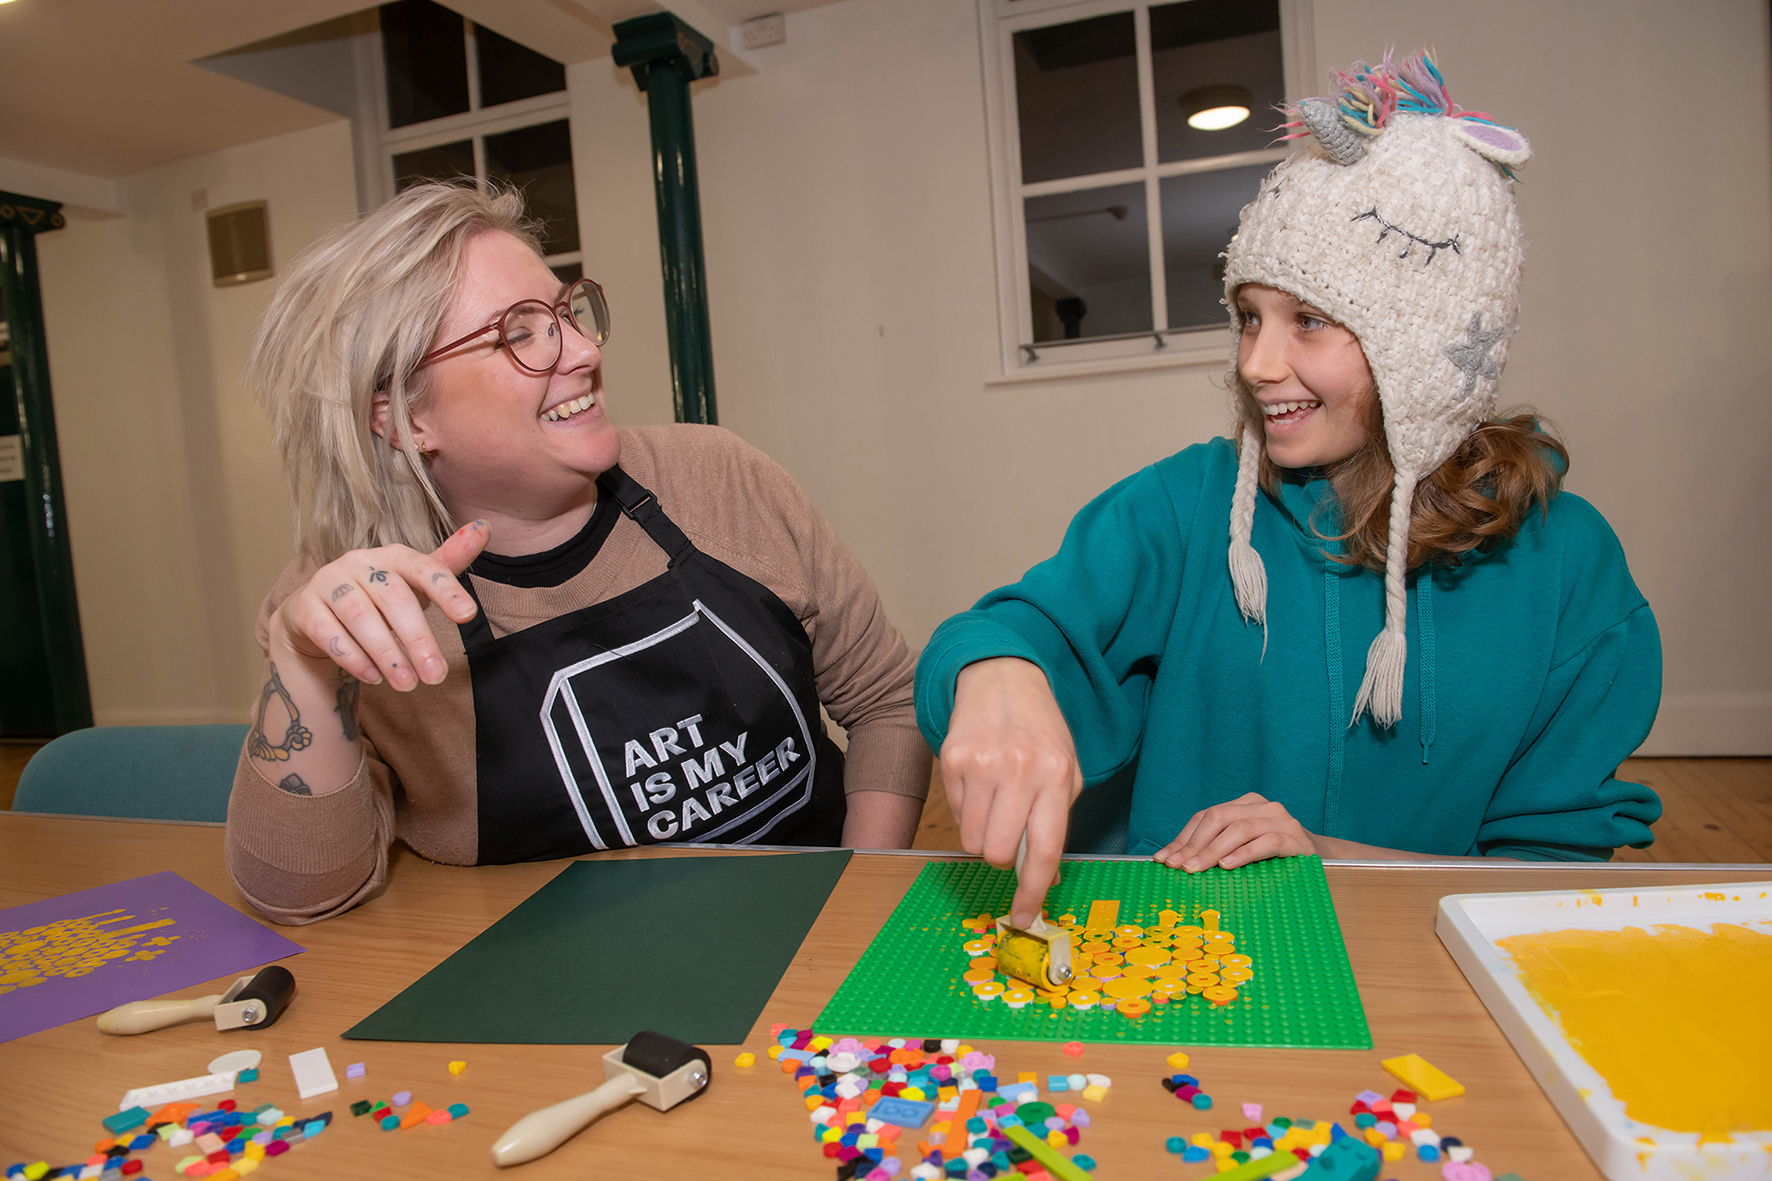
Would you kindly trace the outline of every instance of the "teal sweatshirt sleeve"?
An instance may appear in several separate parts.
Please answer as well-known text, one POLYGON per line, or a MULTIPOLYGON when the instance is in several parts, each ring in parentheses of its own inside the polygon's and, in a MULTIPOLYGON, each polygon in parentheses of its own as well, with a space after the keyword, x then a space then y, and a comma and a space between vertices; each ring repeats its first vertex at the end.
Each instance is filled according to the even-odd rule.
POLYGON ((939 752, 952 714, 956 677, 966 665, 992 657, 1017 656, 1041 667, 1071 728, 1086 783, 1097 784, 1136 757, 1144 728, 1146 699, 1177 608, 1187 529, 1198 501, 1199 480, 1187 474, 1204 457, 1189 457, 1202 446, 1140 471, 1096 498, 1073 519, 1058 554, 1030 569, 1020 582, 990 592, 971 609, 942 623, 920 657, 916 681, 917 719, 930 748, 939 752))
POLYGON ((1615 772, 1646 738, 1657 714, 1661 693, 1662 659, 1659 631, 1650 608, 1630 578, 1621 546, 1599 513, 1578 496, 1560 494, 1552 513, 1561 515, 1566 545, 1559 650, 1541 685, 1533 717, 1485 812, 1472 853, 1532 860, 1608 860, 1619 846, 1645 847, 1654 840, 1649 826, 1661 816, 1661 802, 1648 786, 1618 780, 1615 772))

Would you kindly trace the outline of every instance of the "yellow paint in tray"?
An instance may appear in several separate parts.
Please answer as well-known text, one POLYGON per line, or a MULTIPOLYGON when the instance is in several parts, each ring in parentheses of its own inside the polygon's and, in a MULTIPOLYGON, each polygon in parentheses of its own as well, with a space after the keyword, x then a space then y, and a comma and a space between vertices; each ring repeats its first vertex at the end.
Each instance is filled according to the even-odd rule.
POLYGON ((1630 1118, 1673 1131, 1700 1133, 1700 1141, 1728 1141, 1731 1133, 1772 1130, 1772 1021, 1767 1020, 1767 997, 1772 994, 1772 934, 1740 925, 1717 923, 1709 930, 1673 925, 1607 931, 1575 929, 1521 935, 1497 939, 1497 946, 1510 955, 1524 986, 1575 1048, 1608 1083, 1630 1118))

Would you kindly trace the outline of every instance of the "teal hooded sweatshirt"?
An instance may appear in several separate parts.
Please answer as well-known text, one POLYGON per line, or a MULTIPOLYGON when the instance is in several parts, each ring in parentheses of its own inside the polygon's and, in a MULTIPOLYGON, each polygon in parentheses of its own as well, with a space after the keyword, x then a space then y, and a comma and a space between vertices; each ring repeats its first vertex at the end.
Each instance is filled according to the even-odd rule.
POLYGON ((1544 860, 1606 860, 1618 846, 1646 846, 1661 808, 1652 790, 1614 777, 1620 763, 1645 739, 1658 709, 1661 679, 1660 633, 1613 532, 1591 504, 1566 491, 1530 517, 1514 539, 1455 568, 1430 567, 1410 574, 1403 717, 1391 730, 1351 716, 1368 649, 1384 623, 1383 575, 1330 560, 1339 521, 1326 479, 1295 477, 1257 500, 1252 539, 1267 572, 1267 635, 1238 612, 1227 564, 1229 514, 1238 458, 1230 439, 1214 439, 1158 462, 1109 489, 1075 516, 1058 554, 939 626, 920 658, 916 683, 917 719, 930 746, 938 752, 949 727, 956 677, 966 664, 998 656, 1022 657, 1043 669, 1072 731, 1087 789, 1131 773, 1128 852, 1150 854, 1172 840, 1196 811, 1252 791, 1280 803, 1313 833, 1426 854, 1485 855, 1544 860))

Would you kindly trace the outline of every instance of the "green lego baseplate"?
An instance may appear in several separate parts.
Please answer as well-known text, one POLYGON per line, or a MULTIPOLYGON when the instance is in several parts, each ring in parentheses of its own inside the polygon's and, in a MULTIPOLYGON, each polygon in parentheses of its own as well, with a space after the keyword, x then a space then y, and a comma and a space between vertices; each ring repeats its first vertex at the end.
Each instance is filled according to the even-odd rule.
POLYGON ((964 919, 1007 913, 1016 877, 979 861, 930 861, 814 1023, 819 1032, 832 1035, 964 1038, 1034 1041, 1371 1049, 1373 1044, 1320 858, 1311 856, 1261 861, 1230 871, 1214 868, 1188 875, 1148 860, 1067 860, 1045 903, 1048 916, 1075 915, 1080 928, 1093 901, 1119 901, 1119 924, 1154 925, 1162 909, 1172 909, 1193 925, 1207 908, 1219 911, 1222 928, 1236 935, 1236 950, 1252 958, 1254 977, 1239 986, 1237 1000, 1215 1007, 1201 996, 1182 994, 1136 1018, 1106 1009, 1053 1008, 1037 1002, 1013 1011, 1000 999, 981 1001, 962 978, 970 964, 964 919))

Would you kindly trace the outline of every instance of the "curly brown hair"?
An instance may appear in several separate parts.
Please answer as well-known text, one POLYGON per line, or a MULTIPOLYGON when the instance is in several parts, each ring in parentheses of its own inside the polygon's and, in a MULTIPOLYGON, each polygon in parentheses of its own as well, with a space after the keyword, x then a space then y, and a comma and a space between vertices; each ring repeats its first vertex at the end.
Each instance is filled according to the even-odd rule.
MULTIPOLYGON (((1531 409, 1521 408, 1480 424, 1448 459, 1416 485, 1406 566, 1411 571, 1427 563, 1456 568, 1470 551, 1485 553, 1513 538, 1534 509, 1544 513, 1559 489, 1570 460, 1565 446, 1544 428, 1548 425, 1531 409)), ((1388 453, 1381 404, 1373 386, 1366 399, 1367 442, 1351 456, 1324 469, 1341 514, 1343 532, 1319 535, 1342 543, 1343 553, 1329 555, 1334 561, 1384 571, 1395 470, 1388 453)), ((1235 370, 1228 376, 1239 418, 1238 431, 1264 431, 1262 410, 1247 384, 1235 370)), ((1283 470, 1269 458, 1264 444, 1259 475, 1260 486, 1276 499, 1283 470)))

